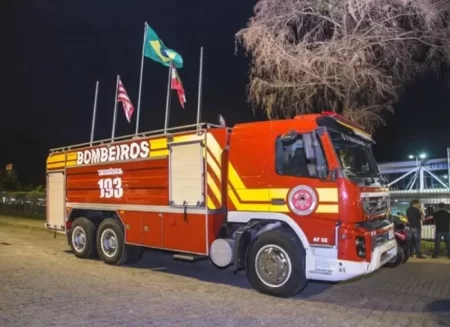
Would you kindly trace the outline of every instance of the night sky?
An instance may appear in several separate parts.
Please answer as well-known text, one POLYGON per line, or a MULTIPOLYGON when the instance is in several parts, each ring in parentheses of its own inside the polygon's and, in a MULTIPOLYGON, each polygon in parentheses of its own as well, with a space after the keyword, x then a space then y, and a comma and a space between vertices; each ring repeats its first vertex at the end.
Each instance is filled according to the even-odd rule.
MULTIPOLYGON (((196 116, 198 72, 200 46, 204 46, 203 121, 217 123, 217 114, 221 113, 229 124, 265 118, 259 111, 255 115, 246 102, 246 90, 249 61, 241 48, 235 55, 234 34, 245 26, 257 1, 243 0, 150 1, 146 0, 108 1, 3 0, 0 9, 0 75, 2 79, 0 91, 2 111, 0 122, 0 168, 12 162, 23 184, 43 184, 45 180, 45 161, 49 148, 85 142, 89 142, 95 85, 96 80, 100 83, 95 139, 109 138, 111 133, 116 75, 120 74, 125 87, 135 107, 137 102, 143 31, 145 20, 157 32, 165 44, 183 55, 184 66, 179 72, 186 91, 187 102, 184 110, 180 107, 175 91, 172 95, 170 126, 195 123, 196 116)), ((443 79, 427 77, 410 88, 402 97, 395 115, 389 119, 387 127, 380 128, 375 135, 375 155, 379 161, 403 160, 412 152, 426 151, 431 157, 444 157, 450 141, 449 88, 443 79)), ((167 68, 146 58, 145 62, 140 123, 140 132, 163 128, 167 80, 167 68)), ((127 123, 120 104, 116 132, 117 136, 134 133, 135 114, 131 124, 127 123)))

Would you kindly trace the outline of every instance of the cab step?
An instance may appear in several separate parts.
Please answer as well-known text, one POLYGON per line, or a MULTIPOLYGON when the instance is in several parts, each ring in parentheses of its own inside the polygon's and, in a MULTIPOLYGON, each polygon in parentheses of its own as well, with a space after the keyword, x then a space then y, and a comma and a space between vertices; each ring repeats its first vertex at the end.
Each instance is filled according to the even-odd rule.
POLYGON ((207 259, 207 256, 198 255, 186 254, 174 254, 173 257, 174 260, 181 260, 185 261, 194 262, 201 260, 207 259))

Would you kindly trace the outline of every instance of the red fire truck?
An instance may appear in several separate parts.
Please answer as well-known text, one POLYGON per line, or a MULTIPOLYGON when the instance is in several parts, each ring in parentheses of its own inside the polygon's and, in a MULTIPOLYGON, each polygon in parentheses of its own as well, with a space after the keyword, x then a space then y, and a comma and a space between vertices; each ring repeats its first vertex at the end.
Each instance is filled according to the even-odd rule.
POLYGON ((392 223, 388 220, 389 198, 387 183, 381 175, 371 150, 372 141, 370 135, 343 118, 332 113, 299 115, 293 119, 238 124, 231 128, 208 124, 193 125, 118 139, 52 149, 47 159, 47 228, 63 231, 74 254, 81 259, 99 256, 106 264, 119 265, 134 263, 141 259, 144 248, 171 250, 177 257, 191 260, 208 257, 215 266, 222 268, 231 266, 234 271, 244 270, 251 285, 260 292, 283 297, 292 296, 304 289, 308 280, 341 281, 371 273, 396 257, 397 249, 392 223))

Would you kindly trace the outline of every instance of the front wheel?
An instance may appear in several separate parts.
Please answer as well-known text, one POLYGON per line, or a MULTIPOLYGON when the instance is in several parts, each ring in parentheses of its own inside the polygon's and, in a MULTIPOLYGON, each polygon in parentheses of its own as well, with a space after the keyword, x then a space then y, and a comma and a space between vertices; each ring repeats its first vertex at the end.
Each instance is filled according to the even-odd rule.
POLYGON ((385 266, 390 268, 394 268, 404 263, 405 253, 404 249, 399 245, 398 244, 397 251, 397 256, 391 261, 385 264, 385 266))
POLYGON ((305 251, 301 243, 295 235, 289 231, 279 230, 275 230, 262 233, 251 244, 246 257, 246 275, 251 285, 259 292, 280 297, 290 297, 295 295, 305 288, 307 283, 305 267, 306 263, 306 256, 305 251))

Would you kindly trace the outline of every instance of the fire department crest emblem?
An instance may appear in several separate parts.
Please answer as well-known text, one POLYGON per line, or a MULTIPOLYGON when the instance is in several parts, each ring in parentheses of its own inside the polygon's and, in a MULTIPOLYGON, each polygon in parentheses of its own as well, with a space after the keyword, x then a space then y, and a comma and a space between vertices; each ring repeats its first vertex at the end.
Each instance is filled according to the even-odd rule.
POLYGON ((288 205, 291 211, 296 214, 303 216, 308 215, 313 212, 316 208, 318 203, 317 198, 316 192, 310 187, 305 185, 301 185, 294 188, 289 192, 288 197, 288 205))

